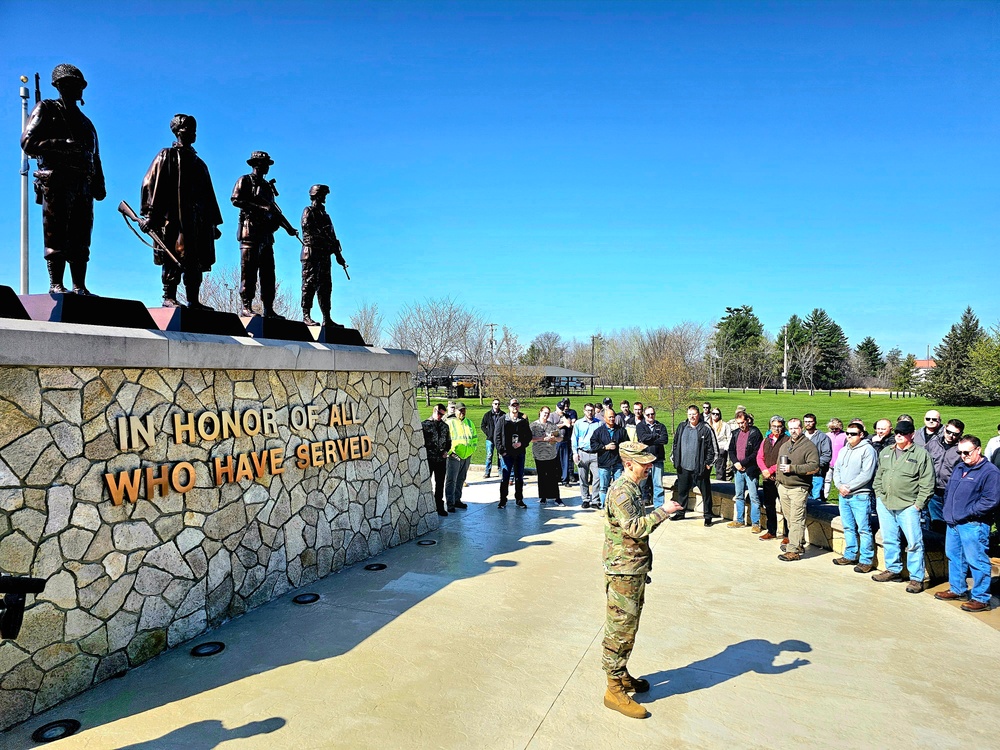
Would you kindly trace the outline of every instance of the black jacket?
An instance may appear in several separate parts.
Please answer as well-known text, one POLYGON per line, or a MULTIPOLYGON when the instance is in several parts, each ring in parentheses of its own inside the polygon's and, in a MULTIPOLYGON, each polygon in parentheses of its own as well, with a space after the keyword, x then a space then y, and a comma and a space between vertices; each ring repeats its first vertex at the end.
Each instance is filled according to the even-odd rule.
POLYGON ((422 421, 422 428, 429 462, 444 462, 446 453, 451 449, 451 441, 449 428, 444 420, 436 421, 432 419, 422 421))
POLYGON ((617 426, 610 431, 605 423, 599 428, 595 431, 591 439, 591 450, 598 455, 598 468, 610 469, 621 464, 619 449, 622 442, 628 442, 629 438, 625 428, 617 426), (604 447, 611 442, 616 443, 616 449, 608 450, 604 447))
MULTIPOLYGON (((717 441, 713 430, 704 422, 700 422, 695 428, 698 437, 696 465, 702 470, 714 463, 717 451, 717 441)), ((671 455, 671 460, 676 470, 680 469, 681 434, 683 430, 690 426, 688 422, 684 421, 678 427, 675 433, 674 442, 671 455)))
MULTIPOLYGON (((755 426, 750 426, 747 437, 746 458, 743 462, 744 470, 748 477, 755 479, 760 475, 760 470, 756 460, 756 456, 759 448, 763 440, 763 436, 760 430, 755 426)), ((739 461, 737 454, 737 442, 739 430, 733 432, 728 451, 730 461, 735 464, 739 461)))
POLYGON ((507 416, 502 410, 496 413, 491 409, 484 414, 481 423, 480 430, 487 440, 493 442, 497 423, 507 416))
POLYGON ((519 412, 517 421, 510 420, 505 413, 503 419, 497 419, 493 441, 500 455, 515 455, 524 454, 532 438, 530 424, 523 414, 519 412), (516 450, 513 446, 513 439, 516 434, 519 439, 520 445, 516 450))
POLYGON ((669 441, 669 437, 665 425, 658 421, 654 421, 652 427, 644 420, 636 425, 636 439, 647 446, 649 452, 656 456, 657 461, 665 461, 665 447, 669 441))

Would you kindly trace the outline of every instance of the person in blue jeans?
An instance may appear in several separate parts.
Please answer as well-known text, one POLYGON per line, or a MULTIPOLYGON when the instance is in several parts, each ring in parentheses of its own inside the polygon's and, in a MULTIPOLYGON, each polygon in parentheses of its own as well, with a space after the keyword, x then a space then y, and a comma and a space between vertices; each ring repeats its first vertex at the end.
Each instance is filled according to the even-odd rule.
POLYGON ((608 407, 604 412, 604 425, 597 429, 591 437, 591 450, 597 454, 600 481, 599 500, 598 508, 604 507, 608 490, 612 482, 621 476, 623 468, 619 450, 621 444, 630 441, 624 426, 616 426, 616 413, 608 407))
POLYGON ((856 573, 868 573, 873 569, 874 549, 874 537, 870 526, 869 513, 873 493, 872 486, 878 462, 874 447, 865 439, 866 435, 863 425, 858 422, 851 422, 846 429, 846 442, 838 457, 833 474, 833 481, 839 492, 839 508, 845 540, 845 548, 842 556, 833 560, 833 564, 842 566, 853 565, 856 573))
POLYGON ((734 432, 730 440, 728 451, 734 471, 735 496, 733 520, 727 524, 727 528, 746 528, 745 520, 746 496, 749 495, 750 505, 750 521, 753 533, 760 533, 760 503, 757 479, 761 471, 756 460, 756 454, 763 440, 763 436, 753 423, 753 416, 741 409, 735 413, 735 421, 738 429, 734 432))
MULTIPOLYGON (((497 423, 506 416, 500 407, 502 403, 497 399, 493 399, 491 409, 485 413, 481 421, 480 432, 485 438, 486 454, 484 470, 484 479, 488 479, 491 477, 494 454, 494 437, 497 423)), ((498 464, 500 463, 498 456, 498 464)))
POLYGON ((636 423, 636 439, 648 447, 645 449, 655 457, 649 476, 643 480, 641 487, 645 496, 651 496, 654 508, 661 508, 664 503, 664 492, 662 484, 662 477, 665 459, 665 448, 669 441, 669 436, 665 425, 655 419, 656 412, 654 407, 650 405, 645 407, 642 421, 636 423))
POLYGON ((989 531, 993 515, 1000 504, 1000 469, 983 457, 980 438, 966 434, 959 442, 958 451, 961 461, 955 468, 946 486, 943 511, 946 527, 946 553, 949 563, 949 590, 935 593, 935 599, 947 601, 969 599, 960 607, 967 612, 982 612, 990 610, 991 561, 988 553, 989 531), (973 585, 970 593, 967 582, 967 573, 971 573, 973 585))
POLYGON ((802 418, 804 434, 815 444, 820 457, 820 470, 813 478, 807 502, 823 501, 823 487, 826 474, 830 467, 832 456, 832 442, 827 434, 817 429, 817 419, 815 414, 807 413, 802 418))
POLYGON ((894 431, 895 448, 883 450, 873 483, 882 535, 885 571, 871 576, 877 582, 903 582, 900 541, 899 536, 901 531, 907 540, 906 559, 910 579, 906 589, 908 593, 919 593, 923 590, 924 566, 924 548, 920 517, 920 513, 933 491, 935 480, 932 459, 925 449, 915 445, 913 441, 914 425, 910 422, 903 420, 897 422, 894 431))

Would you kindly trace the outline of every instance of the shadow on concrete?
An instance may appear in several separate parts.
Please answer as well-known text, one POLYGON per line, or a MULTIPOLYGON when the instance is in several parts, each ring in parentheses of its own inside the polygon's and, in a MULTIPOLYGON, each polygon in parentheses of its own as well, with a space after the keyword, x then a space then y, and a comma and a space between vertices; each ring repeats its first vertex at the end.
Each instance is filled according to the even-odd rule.
POLYGON ((761 674, 779 675, 810 664, 808 659, 797 658, 788 664, 776 665, 773 661, 786 651, 804 653, 812 652, 812 647, 807 643, 797 640, 787 640, 776 644, 763 639, 753 639, 731 645, 718 654, 676 669, 662 671, 646 676, 651 686, 648 694, 635 696, 637 702, 648 703, 664 698, 710 688, 746 673, 755 672, 761 674))
POLYGON ((211 750, 224 742, 236 739, 242 739, 273 732, 285 726, 286 720, 280 717, 273 717, 268 719, 250 723, 231 729, 226 729, 219 720, 209 720, 197 722, 184 726, 158 738, 139 743, 123 746, 118 750, 173 750, 177 748, 185 748, 185 750, 211 750))
MULTIPOLYGON (((528 510, 497 512, 495 504, 478 504, 445 520, 440 528, 420 538, 438 542, 432 546, 418 546, 415 539, 291 592, 167 652, 111 682, 105 682, 0 734, 0 745, 18 740, 55 717, 76 719, 82 723, 82 732, 170 704, 242 679, 304 661, 319 662, 345 654, 403 614, 452 583, 486 574, 499 574, 521 563, 506 556, 535 547, 554 544, 552 538, 538 538, 581 525, 573 517, 591 512, 578 507, 564 508, 559 516, 528 510), (221 640, 228 646, 220 655, 197 659, 187 654, 196 644, 221 640), (318 603, 299 607, 290 601, 295 595, 308 591, 321 594, 318 603), (376 572, 364 571, 364 566, 375 562, 386 563, 387 569, 376 572)), ((226 731, 217 719, 192 723, 161 738, 128 746, 132 748, 212 747, 228 739, 279 730, 286 720, 274 718, 226 731)))

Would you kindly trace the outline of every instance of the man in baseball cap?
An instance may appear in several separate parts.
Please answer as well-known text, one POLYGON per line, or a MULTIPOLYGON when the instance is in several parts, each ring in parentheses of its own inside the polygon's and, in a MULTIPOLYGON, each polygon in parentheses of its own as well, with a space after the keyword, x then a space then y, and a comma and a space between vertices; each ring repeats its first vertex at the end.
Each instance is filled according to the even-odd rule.
POLYGON ((655 457, 642 442, 623 442, 619 448, 624 467, 623 473, 612 485, 608 493, 605 514, 604 568, 607 603, 602 663, 609 683, 604 699, 605 706, 633 718, 644 718, 648 715, 645 709, 629 697, 628 692, 647 692, 650 686, 648 681, 632 677, 627 671, 627 663, 634 644, 644 599, 644 591, 652 565, 652 555, 648 540, 653 530, 681 508, 675 501, 669 501, 645 516, 639 483, 649 475, 655 457))

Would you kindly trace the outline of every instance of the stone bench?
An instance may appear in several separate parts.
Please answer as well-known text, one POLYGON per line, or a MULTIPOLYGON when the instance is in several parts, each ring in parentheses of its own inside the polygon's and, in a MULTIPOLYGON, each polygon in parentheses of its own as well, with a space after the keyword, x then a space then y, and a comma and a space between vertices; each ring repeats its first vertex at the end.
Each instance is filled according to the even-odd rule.
MULTIPOLYGON (((809 545, 829 550, 842 556, 845 545, 842 522, 839 513, 838 506, 825 503, 811 503, 807 506, 806 541, 809 545)), ((948 579, 948 562, 944 550, 944 534, 929 531, 924 534, 925 546, 925 581, 937 582, 948 579)), ((726 520, 733 520, 735 508, 735 487, 733 483, 723 482, 712 482, 712 513, 726 520)), ((696 487, 689 495, 687 510, 699 516, 703 515, 704 506, 700 491, 696 487)), ((676 475, 664 473, 662 483, 669 496, 676 500, 676 475)), ((874 534, 876 546, 874 564, 878 566, 882 557, 881 552, 883 545, 881 529, 874 534)), ((992 574, 995 578, 1000 575, 1000 559, 993 558, 992 574)), ((778 506, 779 529, 782 515, 778 506)), ((902 552, 905 559, 905 545, 902 552)))

